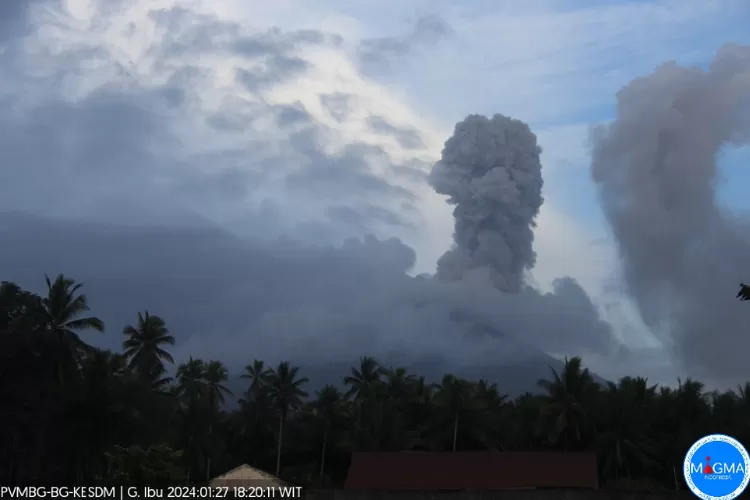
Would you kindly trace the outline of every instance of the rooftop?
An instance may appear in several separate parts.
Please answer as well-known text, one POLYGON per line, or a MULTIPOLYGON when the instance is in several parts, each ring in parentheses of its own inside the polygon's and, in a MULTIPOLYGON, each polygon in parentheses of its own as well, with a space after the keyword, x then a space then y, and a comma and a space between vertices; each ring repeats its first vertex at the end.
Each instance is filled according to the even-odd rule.
POLYGON ((398 490, 418 489, 423 490, 506 489, 544 488, 597 489, 597 462, 595 453, 539 452, 354 452, 352 460, 345 485, 345 489, 373 490, 377 489, 398 490))

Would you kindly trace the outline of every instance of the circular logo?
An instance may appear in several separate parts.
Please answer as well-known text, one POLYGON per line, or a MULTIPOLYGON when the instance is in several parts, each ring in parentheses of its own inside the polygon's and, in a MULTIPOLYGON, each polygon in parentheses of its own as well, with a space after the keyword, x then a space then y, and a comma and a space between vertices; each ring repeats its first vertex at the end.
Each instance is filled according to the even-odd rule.
POLYGON ((726 435, 714 434, 702 438, 694 443, 686 454, 683 467, 686 484, 695 495, 704 500, 732 500, 739 496, 746 488, 750 480, 750 455, 740 442, 726 435))

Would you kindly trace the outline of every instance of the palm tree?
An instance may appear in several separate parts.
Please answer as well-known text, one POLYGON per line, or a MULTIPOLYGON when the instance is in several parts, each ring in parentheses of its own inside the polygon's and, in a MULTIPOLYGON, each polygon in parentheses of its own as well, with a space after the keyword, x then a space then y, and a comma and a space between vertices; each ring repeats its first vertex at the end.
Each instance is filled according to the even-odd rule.
POLYGON ((490 413, 498 411, 506 401, 508 395, 500 394, 500 393, 496 384, 480 379, 475 386, 475 396, 482 409, 490 413))
POLYGON ((72 368, 80 365, 83 353, 90 351, 92 347, 82 341, 76 332, 82 330, 104 331, 104 324, 102 320, 96 317, 78 317, 90 310, 87 299, 86 294, 77 294, 83 285, 65 277, 60 273, 52 283, 46 274, 45 279, 47 287, 47 296, 42 300, 44 320, 47 332, 52 335, 51 340, 52 345, 58 345, 61 350, 66 352, 64 359, 58 358, 58 379, 62 380, 65 364, 72 368))
POLYGON ((541 426, 542 400, 540 396, 528 392, 516 397, 510 405, 510 409, 512 417, 510 421, 511 428, 509 435, 513 442, 512 446, 518 450, 533 450, 545 447, 548 443, 546 440, 541 443, 539 439, 541 426))
POLYGON ((426 382, 424 375, 412 381, 413 387, 411 391, 417 404, 428 405, 432 402, 435 386, 426 382))
POLYGON ((450 374, 443 376, 441 383, 437 386, 438 390, 436 398, 442 408, 447 411, 452 421, 453 425, 452 451, 455 452, 457 448, 457 442, 460 417, 471 408, 473 393, 471 384, 450 374))
MULTIPOLYGON (((186 467, 186 476, 191 477, 193 473, 203 469, 204 462, 202 458, 205 448, 205 435, 203 431, 207 427, 205 418, 207 405, 205 397, 208 393, 206 381, 206 364, 201 360, 190 357, 187 362, 179 365, 176 372, 177 385, 175 391, 179 399, 179 421, 181 428, 182 447, 185 451, 186 467)), ((206 461, 206 470, 210 464, 206 461)))
POLYGON ((344 378, 344 384, 350 388, 345 396, 349 397, 353 397, 355 401, 360 401, 370 396, 374 387, 382 381, 381 377, 384 373, 377 360, 373 357, 365 356, 360 358, 360 365, 359 369, 351 368, 351 375, 344 378))
POLYGON ((67 425, 65 434, 71 436, 75 441, 79 461, 76 464, 78 478, 85 473, 102 473, 106 468, 106 463, 103 459, 105 451, 118 442, 119 434, 135 421, 138 414, 137 410, 139 395, 138 386, 131 384, 125 369, 125 362, 122 355, 96 349, 86 353, 82 359, 82 377, 67 401, 72 425, 67 425))
POLYGON ((76 293, 83 287, 83 283, 77 283, 73 280, 65 278, 63 274, 59 274, 53 283, 46 274, 45 279, 48 291, 47 297, 43 301, 45 311, 47 315, 48 327, 53 331, 66 337, 72 344, 88 348, 89 346, 82 342, 75 331, 91 329, 101 332, 105 331, 103 321, 95 317, 77 318, 81 314, 90 310, 86 295, 76 293))
POLYGON ((504 440, 501 431, 505 426, 504 418, 507 414, 507 395, 501 394, 496 384, 481 379, 474 385, 473 396, 477 412, 474 412, 475 418, 473 425, 473 430, 475 435, 484 446, 493 450, 498 448, 505 449, 504 440))
POLYGON ((241 375, 241 378, 248 379, 251 381, 248 389, 248 396, 257 401, 258 397, 264 386, 265 380, 268 375, 270 370, 265 367, 264 361, 256 359, 250 366, 250 364, 245 367, 245 373, 241 375))
POLYGON ((165 371, 164 362, 174 363, 172 356, 162 346, 175 344, 175 338, 169 332, 163 319, 158 316, 151 315, 146 310, 144 314, 138 313, 138 326, 127 325, 123 330, 123 334, 129 337, 123 342, 124 354, 128 362, 128 368, 137 371, 142 375, 153 378, 162 375, 165 371))
POLYGON ((750 382, 746 382, 743 384, 739 385, 736 391, 738 411, 741 415, 740 420, 738 423, 738 429, 735 433, 735 437, 743 442, 747 442, 750 441, 750 382))
POLYGON ((26 334, 42 332, 46 327, 46 315, 44 311, 43 300, 40 296, 24 290, 14 283, 0 281, 0 334, 7 334, 17 332, 26 334))
POLYGON ((560 436, 563 435, 565 451, 569 450, 571 436, 575 440, 575 444, 579 445, 583 438, 584 429, 588 417, 587 412, 593 398, 598 390, 598 386, 587 369, 583 369, 581 358, 575 357, 566 360, 560 374, 550 367, 552 374, 552 380, 538 380, 538 386, 546 392, 543 396, 543 415, 548 418, 547 424, 549 432, 548 436, 551 442, 557 442, 560 436))
POLYGON ((225 396, 233 394, 223 383, 228 380, 228 371, 221 361, 209 361, 205 366, 204 379, 205 377, 206 388, 209 404, 212 407, 222 406, 225 402, 225 396))
POLYGON ((308 382, 306 377, 296 378, 300 367, 293 367, 287 362, 280 362, 275 371, 269 372, 266 380, 269 394, 279 414, 278 438, 276 460, 276 477, 280 474, 281 455, 284 423, 287 417, 288 412, 299 407, 302 403, 302 398, 307 397, 307 393, 302 390, 302 386, 308 382))
POLYGON ((206 368, 204 362, 199 359, 193 359, 191 355, 188 362, 179 365, 176 374, 178 384, 177 389, 178 394, 183 397, 190 407, 202 397, 205 393, 205 378, 206 368))
POLYGON ((360 358, 359 368, 351 367, 351 375, 344 377, 344 385, 348 387, 345 396, 353 401, 353 409, 356 415, 355 425, 352 431, 355 442, 355 447, 359 449, 376 450, 381 447, 383 421, 385 416, 384 399, 387 394, 382 379, 385 371, 374 357, 364 356, 360 358))
POLYGON ((688 441, 695 435, 701 433, 706 432, 710 426, 710 408, 708 400, 708 396, 704 391, 704 383, 688 378, 684 380, 678 379, 678 387, 675 392, 676 400, 676 408, 682 419, 683 434, 684 444, 683 446, 687 449, 689 445, 688 441))
MULTIPOLYGON (((228 380, 228 373, 226 367, 219 361, 213 361, 207 362, 203 375, 205 382, 205 388, 210 415, 208 415, 211 420, 208 430, 209 441, 213 435, 213 421, 215 418, 215 411, 224 404, 226 395, 232 395, 232 393, 223 383, 228 380)), ((207 479, 210 479, 211 461, 211 455, 207 453, 206 464, 206 473, 207 479)))
POLYGON ((614 475, 615 483, 619 481, 621 472, 624 471, 628 478, 632 478, 634 470, 657 466, 655 461, 650 458, 656 453, 651 438, 648 419, 651 408, 656 398, 656 385, 649 386, 646 378, 623 377, 617 384, 609 383, 599 402, 599 419, 600 429, 597 436, 597 445, 602 463, 601 470, 608 476, 614 475))
POLYGON ((317 394, 317 398, 313 405, 316 415, 324 422, 324 431, 321 455, 319 478, 319 483, 322 487, 324 479, 326 453, 329 436, 329 432, 334 420, 342 415, 344 401, 342 395, 337 388, 331 385, 325 385, 317 394))
POLYGON ((415 377, 413 374, 409 374, 405 368, 398 368, 387 370, 385 372, 388 395, 396 402, 401 402, 410 396, 412 390, 414 385, 415 377))
POLYGON ((736 392, 738 397, 744 405, 747 405, 750 409, 750 381, 744 383, 739 385, 736 392))
POLYGON ((406 405, 403 405, 404 419, 404 425, 411 433, 412 449, 419 449, 426 450, 435 448, 432 433, 433 430, 434 402, 435 385, 427 382, 424 376, 420 376, 411 380, 409 389, 407 393, 408 400, 406 405))

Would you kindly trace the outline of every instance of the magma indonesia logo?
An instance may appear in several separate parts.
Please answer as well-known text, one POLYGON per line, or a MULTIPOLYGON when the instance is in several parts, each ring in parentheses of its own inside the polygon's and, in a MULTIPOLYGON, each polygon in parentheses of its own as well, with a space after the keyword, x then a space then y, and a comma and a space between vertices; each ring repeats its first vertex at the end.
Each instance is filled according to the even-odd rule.
POLYGON ((739 496, 745 489, 750 481, 750 457, 742 444, 738 441, 726 435, 716 434, 704 437, 693 444, 687 453, 684 460, 684 476, 688 487, 695 495, 704 500, 732 500, 739 496))

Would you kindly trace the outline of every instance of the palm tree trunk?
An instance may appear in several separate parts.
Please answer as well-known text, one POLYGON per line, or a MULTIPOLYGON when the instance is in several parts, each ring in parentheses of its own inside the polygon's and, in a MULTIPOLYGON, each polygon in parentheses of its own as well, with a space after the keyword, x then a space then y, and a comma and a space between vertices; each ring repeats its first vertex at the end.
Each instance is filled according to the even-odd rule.
POLYGON ((276 472, 276 476, 279 477, 280 471, 280 466, 282 445, 283 429, 284 416, 284 412, 281 412, 279 420, 279 427, 277 449, 276 472))
POLYGON ((457 443, 458 427, 459 419, 458 414, 457 414, 454 421, 453 443, 453 452, 456 452, 457 443))
POLYGON ((38 451, 34 465, 33 473, 32 477, 36 480, 40 479, 42 476, 42 471, 44 470, 46 453, 46 430, 44 427, 46 427, 46 422, 44 422, 44 426, 41 430, 37 436, 37 447, 38 451))
POLYGON ((319 478, 319 484, 322 488, 323 483, 325 464, 326 451, 328 435, 328 423, 326 423, 324 433, 322 449, 321 456, 321 462, 319 478))
MULTIPOLYGON (((206 480, 209 481, 211 480, 210 473, 211 462, 210 449, 207 454, 206 471, 206 480)), ((212 429, 213 425, 211 424, 209 427, 209 447, 210 445, 210 438, 212 434, 212 429)))

